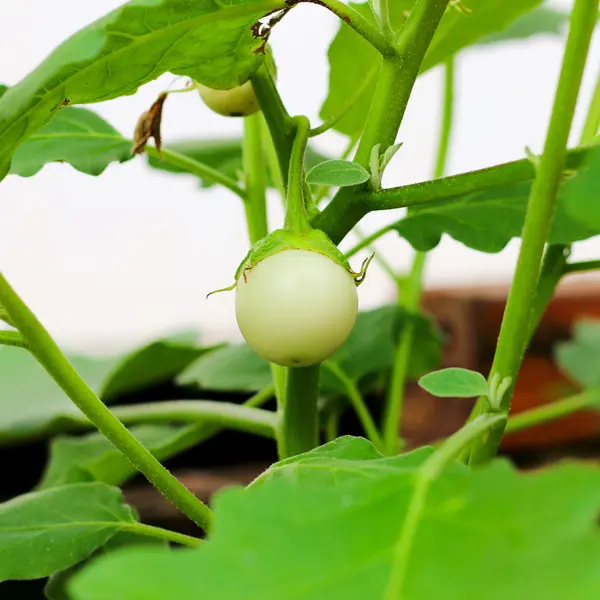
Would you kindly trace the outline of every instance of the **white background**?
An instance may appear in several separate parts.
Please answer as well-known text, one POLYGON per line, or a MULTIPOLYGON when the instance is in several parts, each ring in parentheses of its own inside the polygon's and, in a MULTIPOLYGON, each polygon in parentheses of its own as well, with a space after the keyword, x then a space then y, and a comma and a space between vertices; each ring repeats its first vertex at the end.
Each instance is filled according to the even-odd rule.
MULTIPOLYGON (((61 343, 70 349, 103 352, 123 349, 168 332, 192 328, 200 331, 204 340, 238 339, 231 294, 205 299, 207 291, 230 284, 235 269, 248 249, 243 212, 238 199, 227 191, 200 191, 193 177, 167 175, 147 169, 141 157, 122 165, 112 165, 100 179, 84 175, 64 165, 50 165, 32 179, 10 176, 0 185, 0 268, 61 343)), ((456 119, 448 173, 455 173, 523 157, 525 147, 541 150, 563 50, 564 38, 543 37, 527 41, 461 53, 458 63, 456 119)), ((0 4, 0 81, 11 86, 24 76, 69 34, 122 3, 118 0, 78 2, 71 0, 3 0, 0 4)), ((317 6, 300 6, 279 25, 272 36, 281 93, 291 113, 307 114, 315 124, 327 87, 326 47, 337 29, 336 19, 317 6)), ((386 176, 386 186, 428 179, 433 165, 440 109, 440 71, 434 70, 419 80, 398 139, 405 143, 386 176)), ((431 255, 425 278, 429 286, 509 281, 519 245, 514 241, 504 252, 493 255, 476 253, 447 238, 431 255)), ((239 134, 241 121, 222 118, 209 112, 192 93, 172 97, 162 121, 165 143, 190 136, 212 137, 239 134)), ((138 116, 174 78, 168 75, 142 88, 137 94, 93 107, 123 134, 130 136, 138 116)), ((393 292, 383 273, 375 267, 360 291, 363 309, 384 302, 393 292)), ((595 36, 572 139, 575 143, 600 63, 600 38, 595 36)), ((412 251, 407 243, 391 235, 381 242, 380 249, 398 268, 409 265, 412 251)), ((318 139, 321 149, 334 153, 344 148, 345 138, 329 133, 318 139)), ((577 245, 576 258, 600 257, 600 238, 577 245)), ((364 229, 370 231, 396 215, 374 214, 364 221, 364 229)), ((272 226, 278 225, 281 216, 276 200, 271 201, 272 226)), ((569 0, 553 4, 568 9, 569 0)))

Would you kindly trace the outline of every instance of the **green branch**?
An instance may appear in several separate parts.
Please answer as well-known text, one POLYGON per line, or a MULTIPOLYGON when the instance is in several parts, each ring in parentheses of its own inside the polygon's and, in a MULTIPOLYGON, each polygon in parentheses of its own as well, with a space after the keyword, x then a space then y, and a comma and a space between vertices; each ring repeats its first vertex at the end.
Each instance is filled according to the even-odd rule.
MULTIPOLYGON (((225 402, 202 400, 173 400, 171 401, 125 406, 116 406, 112 408, 112 413, 125 425, 144 423, 161 422, 201 423, 211 426, 242 431, 274 439, 278 422, 277 415, 271 411, 225 402)), ((90 421, 82 416, 73 415, 68 417, 68 422, 78 429, 86 428, 93 425, 90 421)))
POLYGON ((212 522, 212 511, 180 482, 135 438, 94 393, 72 366, 43 326, 0 273, 0 302, 10 315, 11 319, 29 345, 32 354, 73 402, 105 437, 168 499, 206 531, 212 522))
POLYGON ((125 523, 121 524, 121 531, 127 531, 136 534, 163 540, 191 547, 200 547, 204 542, 204 540, 184 534, 162 528, 141 523, 125 523))
MULTIPOLYGON (((552 114, 545 145, 531 193, 522 234, 522 243, 514 277, 508 297, 490 377, 511 378, 514 385, 526 346, 531 313, 536 293, 544 247, 547 241, 555 208, 558 188, 564 168, 567 144, 591 38, 596 19, 598 0, 576 0, 572 14, 570 28, 552 114)), ((495 455, 504 430, 503 424, 493 430, 486 441, 475 445, 470 458, 471 463, 483 462, 495 455)), ((512 388, 506 392, 499 408, 508 413, 512 396, 512 388)), ((479 399, 478 410, 485 410, 484 400, 479 399)))
POLYGON ((588 260, 590 261, 585 261, 569 263, 565 266, 564 273, 569 274, 592 271, 596 270, 600 270, 600 260, 588 260))
POLYGON ((7 330, 0 330, 0 345, 24 348, 27 349, 28 345, 24 338, 19 332, 7 330))
POLYGON ((221 185, 234 193, 244 200, 246 197, 246 193, 234 180, 213 168, 188 156, 167 148, 162 147, 162 158, 157 149, 152 146, 146 146, 145 152, 149 156, 157 160, 165 162, 186 172, 221 185))

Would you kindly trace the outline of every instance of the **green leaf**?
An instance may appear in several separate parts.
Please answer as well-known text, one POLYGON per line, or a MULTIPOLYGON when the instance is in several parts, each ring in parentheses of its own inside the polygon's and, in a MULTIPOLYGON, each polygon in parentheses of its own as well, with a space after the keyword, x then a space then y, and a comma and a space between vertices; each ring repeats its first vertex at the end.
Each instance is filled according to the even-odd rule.
MULTIPOLYGON (((43 437, 70 427, 73 417, 81 414, 79 410, 31 355, 21 348, 0 347, 0 446, 32 438, 43 437)), ((152 343, 125 356, 120 355, 100 359, 81 356, 69 356, 70 361, 86 382, 107 403, 128 394, 138 392, 173 380, 180 371, 210 349, 202 348, 181 340, 168 339, 152 343)))
POLYGON ((177 380, 179 385, 195 385, 202 389, 213 390, 222 390, 244 392, 252 392, 263 388, 271 383, 271 372, 269 363, 260 357, 246 345, 242 344, 218 349, 202 357, 181 373, 177 380))
POLYGON ((600 146, 596 146, 588 154, 582 167, 577 172, 577 176, 566 182, 563 188, 567 213, 583 225, 600 230, 600 207, 598 201, 600 194, 600 146))
POLYGON ((310 184, 340 187, 357 185, 365 182, 369 180, 370 176, 369 172, 362 166, 354 162, 342 160, 328 160, 313 167, 308 173, 305 180, 310 184))
POLYGON ((455 464, 433 481, 423 483, 422 464, 431 454, 430 448, 392 457, 382 457, 364 441, 343 438, 312 452, 276 465, 247 490, 231 489, 218 494, 214 502, 215 526, 207 544, 196 550, 173 553, 147 550, 124 551, 99 560, 76 576, 70 589, 74 600, 138 600, 217 598, 327 600, 358 600, 383 598, 465 600, 504 600, 508 598, 543 598, 547 600, 589 600, 600 595, 600 538, 596 521, 600 503, 600 472, 596 467, 565 464, 524 476, 502 460, 474 470, 455 464), (393 577, 399 582, 399 593, 390 594, 388 586, 393 577))
MULTIPOLYGON (((242 141, 240 137, 231 139, 201 140, 190 140, 169 144, 169 149, 212 167, 227 176, 237 181, 243 171, 242 158, 242 141)), ((305 158, 306 165, 309 169, 329 158, 308 145, 305 158)), ((173 173, 183 174, 187 172, 153 157, 148 157, 148 162, 151 167, 173 173)), ((215 185, 212 181, 200 178, 201 187, 209 188, 215 185)), ((273 180, 268 176, 268 186, 274 187, 273 180)))
POLYGON ((574 382, 585 388, 600 387, 600 322, 589 319, 582 319, 575 324, 572 340, 558 343, 554 349, 555 359, 560 369, 574 382))
POLYGON ((124 162, 132 158, 130 141, 125 139, 111 126, 94 112, 80 108, 64 108, 47 125, 32 135, 18 148, 13 157, 10 173, 26 177, 34 175, 41 170, 45 164, 53 162, 63 162, 68 163, 79 171, 91 175, 100 175, 111 162, 124 162))
MULTIPOLYGON (((119 486, 137 472, 131 464, 103 435, 94 432, 80 437, 61 436, 52 440, 49 453, 49 461, 37 489, 46 489, 72 483, 98 481, 111 485, 119 486)), ((143 445, 156 455, 180 437, 187 427, 171 425, 139 425, 129 429, 143 445)))
POLYGON ((569 21, 569 13, 557 10, 547 6, 542 5, 535 8, 515 21, 505 29, 487 36, 480 40, 477 45, 489 45, 509 41, 526 39, 537 35, 544 34, 558 35, 562 34, 569 21))
POLYGON ((44 593, 47 600, 72 600, 68 594, 67 588, 72 577, 86 565, 97 558, 119 549, 134 546, 145 546, 168 548, 168 542, 154 538, 128 532, 122 532, 116 534, 105 544, 84 561, 70 567, 51 576, 46 584, 44 588, 44 593))
POLYGON ((157 341, 135 351, 123 358, 105 381, 101 393, 102 399, 110 401, 128 394, 170 382, 181 372, 201 356, 214 350, 215 347, 200 347, 193 342, 175 337, 174 338, 157 341))
POLYGON ((123 503, 121 490, 98 483, 87 483, 59 487, 54 489, 30 493, 0 504, 0 581, 12 579, 37 579, 65 569, 85 559, 119 532, 135 521, 131 508, 123 503))
POLYGON ((81 30, 63 43, 40 65, 0 99, 0 177, 8 171, 11 156, 22 142, 45 124, 66 104, 84 104, 104 101, 135 92, 139 87, 166 72, 190 77, 209 87, 225 89, 233 87, 247 80, 265 58, 261 50, 265 42, 254 34, 252 27, 261 17, 285 5, 275 0, 234 0, 230 2, 199 0, 133 0, 81 30))
MULTIPOLYGON (((394 229, 417 250, 428 251, 437 246, 443 234, 449 235, 456 240, 475 250, 492 253, 501 251, 512 238, 521 236, 531 185, 530 181, 460 196, 436 205, 415 207, 407 217, 398 222, 394 229)), ((549 240, 553 244, 566 244, 589 238, 600 233, 600 228, 572 219, 567 210, 564 190, 559 193, 558 203, 549 240)))
MULTIPOLYGON (((330 67, 329 92, 320 112, 321 118, 325 121, 336 115, 352 101, 353 106, 335 126, 336 130, 353 138, 361 134, 369 109, 381 64, 381 57, 367 42, 346 24, 342 23, 336 36, 329 48, 328 55, 330 67)), ((434 37, 421 69, 424 72, 441 63, 460 50, 483 39, 487 35, 504 30, 517 19, 541 3, 541 0, 469 0, 464 3, 474 12, 468 16, 450 8, 443 18, 434 37)), ((412 9, 415 0, 397 0, 390 5, 392 22, 398 27, 404 20, 406 12, 412 9)), ((349 3, 364 17, 374 23, 373 13, 368 3, 359 4, 349 3)))
POLYGON ((481 373, 462 368, 447 368, 429 373, 420 378, 418 382, 421 387, 432 395, 439 397, 462 397, 466 398, 482 396, 488 393, 487 381, 481 373))

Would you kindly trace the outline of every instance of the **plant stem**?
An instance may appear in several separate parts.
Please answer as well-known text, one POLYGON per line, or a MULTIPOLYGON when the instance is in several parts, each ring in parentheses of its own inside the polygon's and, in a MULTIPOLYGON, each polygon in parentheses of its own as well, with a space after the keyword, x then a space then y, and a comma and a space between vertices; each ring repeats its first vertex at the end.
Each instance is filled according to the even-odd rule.
POLYGON ((155 538, 191 547, 200 547, 204 542, 204 540, 162 528, 148 525, 141 523, 124 523, 122 526, 122 530, 141 535, 155 538))
POLYGON ((285 107, 277 89, 273 77, 265 64, 251 76, 252 85, 271 135, 278 159, 281 175, 286 186, 289 169, 289 160, 295 133, 294 123, 285 107))
POLYGON ((266 236, 268 229, 266 206, 266 173, 263 146, 262 134, 261 115, 258 113, 244 118, 244 131, 242 152, 244 173, 246 182, 246 197, 244 202, 249 236, 252 244, 266 236))
POLYGON ((377 449, 383 452, 384 445, 376 425, 371 415, 363 397, 355 383, 334 361, 324 361, 323 367, 330 371, 342 385, 346 391, 346 395, 350 401, 358 417, 364 432, 377 449))
POLYGON ((285 221, 284 226, 285 228, 298 233, 307 233, 312 229, 310 224, 306 206, 304 184, 304 160, 310 129, 310 123, 306 117, 294 117, 296 133, 292 148, 289 165, 288 184, 285 221))
POLYGON ((377 240, 381 237, 390 232, 395 230, 393 224, 389 224, 373 233, 367 236, 362 237, 362 238, 358 243, 345 253, 346 258, 350 258, 362 250, 369 247, 377 240))
POLYGON ((16 347, 27 349, 28 345, 24 338, 19 332, 15 331, 0 330, 0 345, 16 347))
MULTIPOLYGON (((522 243, 514 277, 508 297, 490 377, 497 375, 502 379, 511 376, 514 385, 526 346, 530 318, 540 273, 540 266, 544 248, 549 233, 556 202, 557 192, 564 167, 566 148, 598 7, 598 0, 576 0, 571 17, 570 28, 552 114, 545 145, 531 193, 522 236, 522 243)), ((470 463, 474 464, 485 461, 495 455, 504 430, 504 424, 499 424, 484 443, 475 445, 470 457, 470 463)), ((501 410, 508 412, 512 396, 512 387, 506 393, 501 404, 501 410)), ((484 403, 480 399, 479 406, 484 403)))
POLYGON ((297 367, 287 369, 285 400, 282 423, 282 443, 279 451, 283 454, 280 458, 284 458, 312 450, 319 444, 317 401, 319 381, 319 364, 308 367, 297 367))
POLYGON ((564 270, 565 274, 568 274, 584 272, 598 270, 600 270, 600 260, 588 260, 590 261, 585 261, 570 263, 566 265, 564 270))
POLYGON ((339 0, 305 0, 319 5, 324 6, 346 23, 377 50, 383 56, 394 56, 395 50, 394 46, 385 34, 375 25, 364 17, 350 5, 344 3, 339 0))
MULTIPOLYGON (((244 200, 247 194, 234 180, 215 169, 188 156, 167 148, 162 147, 162 161, 194 175, 221 185, 228 189, 244 200)), ((151 146, 147 146, 145 150, 146 154, 158 160, 161 158, 157 149, 151 146)))
MULTIPOLYGON (((396 46, 397 52, 393 60, 384 58, 377 86, 366 123, 354 160, 368 169, 371 152, 374 146, 379 144, 381 153, 394 143, 425 54, 448 4, 448 0, 418 0, 402 28, 396 46)), ((369 211, 362 198, 368 190, 368 185, 340 190, 326 209, 315 218, 313 225, 322 230, 337 244, 358 222, 369 211)))
POLYGON ((366 248, 374 255, 374 259, 394 283, 398 283, 398 277, 390 263, 383 257, 381 253, 377 252, 375 247, 368 241, 368 237, 364 235, 358 225, 354 229, 353 234, 360 240, 359 244, 351 249, 351 253, 346 253, 346 258, 349 258, 361 249, 366 248))
POLYGON ((265 151, 268 171, 271 177, 273 184, 280 194, 282 202, 285 207, 285 200, 286 192, 284 180, 281 171, 276 151, 271 133, 262 114, 261 116, 262 137, 265 143, 265 151))
POLYGON ((596 84, 588 110, 587 116, 581 134, 581 144, 587 144, 592 143, 600 127, 600 72, 597 78, 596 84))
MULTIPOLYGON (((403 284, 403 288, 399 296, 399 304, 406 312, 409 319, 402 333, 402 338, 397 346, 389 385, 386 398, 386 408, 383 425, 385 449, 388 454, 396 454, 399 450, 399 438, 398 433, 401 427, 402 413, 404 398, 414 344, 415 326, 412 318, 419 310, 421 299, 423 283, 423 275, 427 254, 417 251, 414 256, 413 263, 409 277, 403 284)), ((453 122, 454 92, 454 61, 452 57, 445 63, 442 120, 434 176, 435 180, 442 176, 446 166, 453 122)))
POLYGON ((66 394, 94 425, 162 494, 206 531, 212 522, 212 511, 174 477, 122 424, 93 392, 72 366, 43 326, 0 273, 0 303, 5 307, 16 326, 30 346, 30 351, 66 394))
POLYGON ((526 429, 564 417, 583 409, 600 406, 600 389, 596 388, 592 388, 578 394, 517 414, 508 419, 506 426, 505 433, 512 433, 526 429))
MULTIPOLYGON (((273 439, 278 422, 276 414, 270 411, 231 403, 205 400, 175 400, 164 402, 118 406, 112 408, 112 412, 124 425, 157 422, 163 423, 170 422, 201 423, 211 426, 247 432, 273 439)), ((85 429, 92 425, 84 416, 68 416, 68 422, 78 429, 85 429)))

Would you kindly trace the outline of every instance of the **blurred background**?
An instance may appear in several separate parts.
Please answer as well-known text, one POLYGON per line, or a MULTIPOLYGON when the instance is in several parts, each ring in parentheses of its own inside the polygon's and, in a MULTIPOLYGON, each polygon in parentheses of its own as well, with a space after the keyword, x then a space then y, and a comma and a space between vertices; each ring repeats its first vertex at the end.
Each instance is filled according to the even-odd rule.
MULTIPOLYGON (((141 157, 122 165, 113 165, 99 178, 84 175, 65 165, 48 165, 34 178, 7 177, 0 189, 0 264, 8 278, 67 350, 100 353, 120 351, 170 332, 189 328, 200 330, 204 342, 239 339, 233 311, 233 294, 204 299, 209 291, 229 284, 248 246, 243 211, 238 199, 225 189, 201 190, 193 176, 174 176, 149 169, 141 157)), ((523 157, 525 147, 541 151, 565 41, 563 36, 543 35, 533 39, 463 51, 457 58, 456 118, 447 174, 457 173, 523 157)), ((97 0, 93 2, 49 2, 42 0, 0 2, 0 84, 13 85, 33 68, 66 36, 119 5, 122 0, 97 0)), ((328 67, 325 52, 338 26, 335 18, 317 7, 300 6, 276 28, 271 40, 278 68, 278 84, 290 112, 307 114, 315 125, 327 89, 328 67)), ((419 79, 398 139, 405 143, 387 172, 385 185, 399 185, 429 178, 433 167, 440 116, 441 72, 437 68, 419 79)), ((519 244, 514 240, 501 254, 479 254, 447 238, 431 254, 426 273, 427 286, 445 287, 510 281, 519 244)), ((194 93, 171 96, 163 118, 164 144, 190 137, 212 138, 240 135, 242 121, 220 117, 208 111, 194 93)), ((140 89, 139 93, 92 107, 124 135, 131 136, 137 119, 163 89, 173 85, 173 76, 164 76, 140 89)), ((375 264, 360 291, 362 309, 376 306, 391 298, 395 289, 375 264)), ((575 144, 600 61, 600 36, 595 36, 572 138, 575 144)), ((398 268, 409 265, 412 251, 407 242, 390 234, 377 247, 398 268)), ((316 139, 317 148, 333 156, 347 145, 344 136, 331 132, 316 139)), ((596 258, 600 250, 600 239, 577 243, 574 259, 596 258)), ((369 216, 362 225, 367 232, 399 216, 385 213, 369 216)), ((282 216, 277 198, 270 198, 271 227, 279 225, 282 216)), ((555 1, 549 6, 570 10, 570 0, 555 1)))

